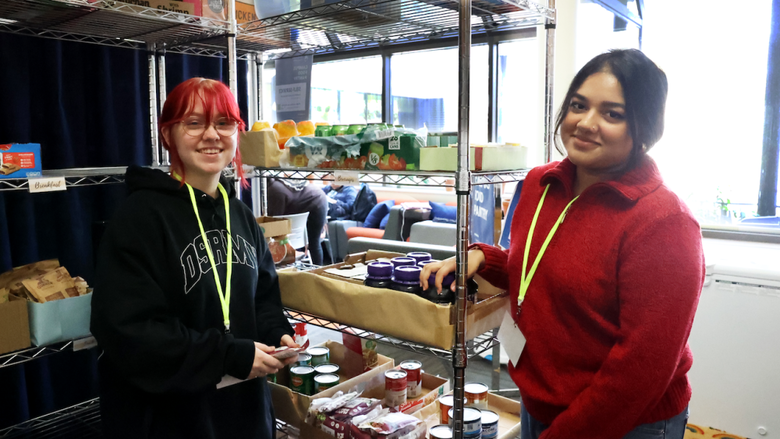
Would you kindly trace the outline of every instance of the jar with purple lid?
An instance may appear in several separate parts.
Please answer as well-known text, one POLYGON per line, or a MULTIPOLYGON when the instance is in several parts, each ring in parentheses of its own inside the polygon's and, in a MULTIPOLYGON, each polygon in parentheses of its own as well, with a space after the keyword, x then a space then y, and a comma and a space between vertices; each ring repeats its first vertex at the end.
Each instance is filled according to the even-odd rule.
POLYGON ((400 266, 414 265, 417 263, 415 259, 408 257, 395 257, 397 258, 392 258, 391 261, 392 265, 396 268, 400 266))
POLYGON ((422 291, 422 288, 420 284, 420 274, 422 270, 421 268, 413 265, 405 265, 403 266, 397 266, 394 271, 393 275, 392 284, 390 288, 394 290, 405 292, 417 295, 421 295, 422 291))
POLYGON ((419 264, 419 262, 432 259, 431 254, 426 252, 410 252, 406 254, 406 257, 412 258, 416 261, 415 265, 419 264))
POLYGON ((367 276, 364 281, 364 285, 377 288, 388 288, 392 285, 393 263, 376 261, 367 264, 367 276))
POLYGON ((416 265, 420 267, 424 267, 426 265, 430 263, 441 262, 440 260, 430 259, 426 260, 422 260, 418 262, 417 263, 416 265))
POLYGON ((455 281, 455 273, 450 273, 445 276, 442 283, 442 289, 441 294, 438 293, 435 285, 436 273, 432 273, 428 281, 428 289, 423 292, 421 296, 429 301, 443 305, 455 303, 455 293, 450 288, 451 284, 455 281))

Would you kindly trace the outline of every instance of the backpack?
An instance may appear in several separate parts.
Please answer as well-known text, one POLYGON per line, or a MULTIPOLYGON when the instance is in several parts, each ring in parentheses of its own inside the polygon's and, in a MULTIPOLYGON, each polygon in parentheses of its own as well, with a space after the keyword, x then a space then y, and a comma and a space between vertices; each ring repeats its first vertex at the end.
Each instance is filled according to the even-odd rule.
POLYGON ((371 190, 367 184, 363 183, 355 199, 349 218, 354 221, 363 222, 377 203, 377 198, 375 193, 371 190))

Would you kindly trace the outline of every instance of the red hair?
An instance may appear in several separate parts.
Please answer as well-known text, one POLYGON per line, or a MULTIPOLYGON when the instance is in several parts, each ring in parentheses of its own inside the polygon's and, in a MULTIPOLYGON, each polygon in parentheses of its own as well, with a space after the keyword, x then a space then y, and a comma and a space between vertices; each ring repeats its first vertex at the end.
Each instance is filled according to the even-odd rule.
MULTIPOLYGON (((169 129, 189 116, 195 107, 195 99, 200 99, 205 115, 207 123, 211 123, 211 117, 215 111, 239 122, 238 131, 243 132, 246 126, 240 115, 240 110, 234 96, 228 87, 220 81, 197 77, 185 81, 176 86, 167 97, 159 121, 160 136, 164 148, 169 151, 171 164, 171 171, 179 174, 183 180, 186 178, 183 164, 174 145, 169 145, 162 133, 164 129, 169 129)), ((237 138, 235 154, 233 163, 243 188, 248 186, 242 164, 237 138)))

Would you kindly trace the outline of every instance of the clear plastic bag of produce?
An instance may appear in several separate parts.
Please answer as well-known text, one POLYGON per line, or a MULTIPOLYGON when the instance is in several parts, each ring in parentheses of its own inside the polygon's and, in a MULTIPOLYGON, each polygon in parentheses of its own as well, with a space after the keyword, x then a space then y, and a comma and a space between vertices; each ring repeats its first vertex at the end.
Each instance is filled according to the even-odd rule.
POLYGON ((289 166, 304 168, 323 168, 369 170, 416 170, 419 166, 419 149, 425 146, 428 128, 416 130, 403 128, 384 128, 369 126, 357 134, 325 137, 292 137, 284 147, 289 151, 289 166))

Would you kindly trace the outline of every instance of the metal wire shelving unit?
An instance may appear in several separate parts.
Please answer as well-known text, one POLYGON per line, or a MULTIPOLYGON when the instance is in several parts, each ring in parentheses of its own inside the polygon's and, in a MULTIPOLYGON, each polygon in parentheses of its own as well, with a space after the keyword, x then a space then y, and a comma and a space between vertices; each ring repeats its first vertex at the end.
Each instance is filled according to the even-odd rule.
POLYGON ((100 423, 99 400, 95 398, 63 409, 40 416, 8 428, 0 430, 0 439, 28 439, 65 438, 80 439, 103 438, 100 423))

